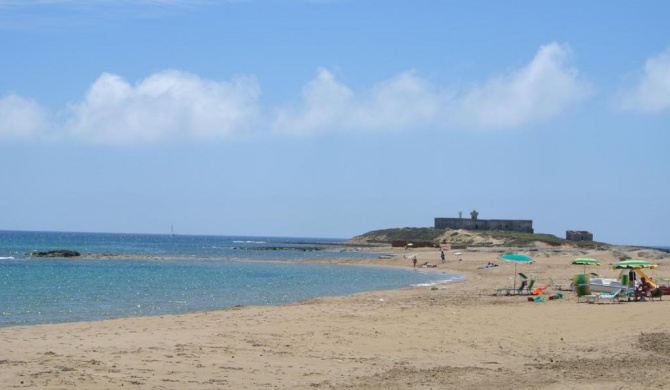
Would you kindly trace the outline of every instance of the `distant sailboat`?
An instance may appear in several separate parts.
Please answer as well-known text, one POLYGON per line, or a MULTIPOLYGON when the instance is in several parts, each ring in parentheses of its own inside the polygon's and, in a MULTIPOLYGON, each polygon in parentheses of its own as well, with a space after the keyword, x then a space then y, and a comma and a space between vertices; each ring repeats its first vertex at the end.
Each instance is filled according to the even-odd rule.
POLYGON ((172 224, 171 226, 170 235, 171 238, 174 238, 175 234, 174 232, 174 228, 172 224))

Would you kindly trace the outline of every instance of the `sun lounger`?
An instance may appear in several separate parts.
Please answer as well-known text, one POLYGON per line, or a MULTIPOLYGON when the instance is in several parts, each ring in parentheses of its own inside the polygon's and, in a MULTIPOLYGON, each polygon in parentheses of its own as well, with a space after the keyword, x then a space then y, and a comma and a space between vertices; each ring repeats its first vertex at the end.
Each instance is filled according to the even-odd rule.
MULTIPOLYGON (((587 304, 588 303, 597 303, 597 302, 599 295, 600 294, 590 294, 586 295, 583 295, 582 298, 585 298, 587 304)), ((578 296, 578 300, 579 302, 579 298, 578 296)))
POLYGON ((523 293, 525 291, 526 294, 530 295, 532 290, 535 283, 535 281, 533 278, 525 288, 523 287, 519 288, 519 294, 523 293))
POLYGON ((601 300, 608 300, 612 303, 620 303, 619 300, 619 296, 622 292, 622 289, 618 289, 610 293, 605 293, 597 294, 596 297, 595 303, 600 303, 601 300))
POLYGON ((553 288, 559 291, 566 291, 570 290, 570 289, 562 284, 557 284, 551 275, 549 278, 549 282, 552 287, 553 288))
POLYGON ((532 279, 528 283, 527 277, 523 273, 519 273, 523 280, 521 285, 517 288, 509 287, 496 288, 493 295, 517 295, 526 294, 530 295, 534 285, 535 281, 536 280, 532 279))
POLYGON ((513 295, 517 295, 518 289, 516 289, 512 287, 501 287, 503 288, 499 288, 495 289, 495 291, 493 295, 499 296, 500 295, 508 295, 506 296, 513 295))
POLYGON ((575 291, 577 295, 577 300, 578 304, 581 301, 579 300, 583 298, 589 303, 594 303, 597 297, 596 293, 595 295, 590 293, 589 284, 579 284, 577 285, 576 286, 575 291))

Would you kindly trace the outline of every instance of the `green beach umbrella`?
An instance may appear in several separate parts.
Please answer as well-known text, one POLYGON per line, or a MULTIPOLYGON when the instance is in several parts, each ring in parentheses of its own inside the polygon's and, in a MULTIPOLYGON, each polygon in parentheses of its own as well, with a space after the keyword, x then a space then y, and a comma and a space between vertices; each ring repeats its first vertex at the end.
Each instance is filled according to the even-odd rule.
MULTIPOLYGON (((614 269, 633 269, 642 276, 649 280, 652 280, 640 269, 645 268, 654 269, 658 267, 658 265, 644 260, 634 259, 630 259, 613 264, 612 267, 614 269)), ((655 282, 653 286, 656 286, 655 282)))
POLYGON ((600 266, 601 263, 600 260, 589 258, 576 258, 570 263, 573 265, 583 265, 584 267, 584 274, 586 274, 586 267, 587 265, 592 266, 600 266))
POLYGON ((520 262, 525 263, 529 263, 533 261, 531 257, 525 255, 519 254, 515 254, 509 253, 511 254, 505 254, 500 256, 501 259, 505 261, 510 261, 514 262, 515 266, 514 279, 514 289, 516 289, 516 274, 517 276, 516 268, 516 264, 520 262))
POLYGON ((638 269, 645 268, 654 269, 658 267, 658 265, 644 260, 634 259, 630 259, 613 264, 612 267, 614 269, 638 269))

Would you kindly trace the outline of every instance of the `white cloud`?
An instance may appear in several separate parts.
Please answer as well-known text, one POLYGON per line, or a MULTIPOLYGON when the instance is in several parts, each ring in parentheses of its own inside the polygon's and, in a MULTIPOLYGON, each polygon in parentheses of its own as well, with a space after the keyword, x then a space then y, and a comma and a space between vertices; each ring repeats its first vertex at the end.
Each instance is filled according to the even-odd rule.
POLYGON ((192 74, 176 71, 165 71, 150 76, 133 86, 116 75, 106 73, 100 76, 90 88, 83 101, 70 106, 72 117, 66 124, 67 132, 74 137, 100 143, 123 143, 146 142, 168 139, 211 139, 234 135, 247 130, 258 118, 257 101, 260 91, 255 79, 239 77, 229 82, 220 82, 204 80, 192 74))
POLYGON ((652 113, 670 110, 670 48, 664 52, 647 60, 644 67, 644 71, 636 86, 628 90, 623 92, 614 100, 617 107, 623 110, 645 112, 652 113))
POLYGON ((319 70, 317 77, 303 89, 301 103, 283 107, 276 112, 275 129, 282 132, 302 134, 332 130, 388 130, 429 126, 437 128, 463 127, 492 128, 510 128, 548 119, 560 114, 592 93, 591 84, 580 79, 577 69, 566 65, 571 52, 567 46, 552 43, 541 47, 531 62, 521 69, 485 82, 459 94, 439 89, 428 81, 419 77, 413 72, 406 72, 366 90, 356 92, 337 80, 332 73, 324 69, 319 70))
POLYGON ((579 78, 578 71, 566 64, 571 52, 567 46, 553 43, 541 47, 536 55, 528 65, 521 69, 488 81, 480 86, 476 86, 455 101, 454 106, 449 109, 453 120, 457 123, 472 126, 491 128, 503 128, 519 126, 557 116, 572 105, 588 97, 593 91, 589 83, 579 78))
POLYGON ((316 78, 303 89, 301 104, 284 107, 277 110, 274 125, 275 130, 284 133, 301 134, 337 130, 392 130, 420 126, 434 119, 440 106, 440 98, 427 81, 416 76, 414 72, 406 72, 357 94, 352 90, 337 80, 331 72, 325 69, 320 69, 316 78))
POLYGON ((444 99, 433 87, 428 81, 420 78, 413 72, 405 72, 389 80, 383 82, 373 88, 364 95, 360 103, 353 108, 349 126, 363 128, 390 129, 399 129, 431 123, 438 114, 441 103, 444 99))
MULTIPOLYGON (((260 88, 253 77, 237 77, 225 82, 208 80, 189 73, 173 70, 163 71, 131 84, 118 75, 103 73, 91 86, 81 101, 71 103, 61 115, 59 123, 51 122, 49 128, 54 135, 93 143, 130 144, 176 140, 206 140, 244 135, 255 129, 271 129, 280 134, 314 134, 337 131, 402 131, 420 128, 451 129, 483 128, 488 129, 519 127, 560 115, 593 92, 590 84, 580 79, 578 71, 567 64, 571 52, 567 46, 550 44, 541 47, 530 63, 520 69, 484 82, 462 92, 442 90, 428 79, 422 78, 412 71, 405 72, 370 87, 356 90, 346 85, 327 69, 319 69, 315 78, 306 84, 299 101, 274 108, 261 109, 259 102, 260 88), (261 117, 261 112, 272 112, 271 117, 261 117)), ((0 101, 0 137, 5 138, 34 138, 44 135, 48 116, 38 103, 10 94, 0 101)))
POLYGON ((275 129, 281 132, 300 133, 309 133, 329 130, 331 127, 340 125, 343 118, 349 111, 354 95, 353 91, 336 80, 333 74, 324 69, 320 69, 316 78, 307 84, 303 89, 303 105, 296 114, 294 110, 289 108, 278 109, 275 121, 275 129))
POLYGON ((43 137, 46 133, 48 125, 47 114, 35 101, 23 98, 14 94, 10 94, 0 99, 0 140, 17 139, 31 139, 43 137))

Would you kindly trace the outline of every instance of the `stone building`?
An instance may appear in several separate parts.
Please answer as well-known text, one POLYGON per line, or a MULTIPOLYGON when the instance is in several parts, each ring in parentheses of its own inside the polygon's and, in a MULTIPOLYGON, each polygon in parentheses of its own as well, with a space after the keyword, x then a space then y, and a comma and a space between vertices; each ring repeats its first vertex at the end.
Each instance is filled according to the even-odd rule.
POLYGON ((585 231, 573 231, 570 230, 566 231, 566 238, 567 240, 576 241, 593 241, 593 235, 591 232, 585 231))
POLYGON ((532 220, 520 220, 492 219, 488 220, 478 219, 479 213, 474 209, 470 214, 470 218, 462 218, 462 213, 459 213, 459 218, 435 218, 435 228, 444 229, 488 230, 515 231, 533 233, 534 231, 532 224, 532 220))

